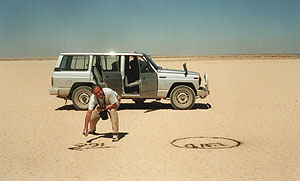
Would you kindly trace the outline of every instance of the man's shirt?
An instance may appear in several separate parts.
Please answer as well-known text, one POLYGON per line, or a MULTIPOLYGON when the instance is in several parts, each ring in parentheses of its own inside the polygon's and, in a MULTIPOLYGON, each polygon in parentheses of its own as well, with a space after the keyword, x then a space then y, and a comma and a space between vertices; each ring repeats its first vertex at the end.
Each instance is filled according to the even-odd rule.
MULTIPOLYGON (((102 88, 105 98, 105 105, 115 104, 118 100, 118 94, 116 92, 109 88, 102 88)), ((96 96, 93 93, 92 96, 90 98, 89 105, 88 109, 91 110, 93 110, 98 103, 96 96)))

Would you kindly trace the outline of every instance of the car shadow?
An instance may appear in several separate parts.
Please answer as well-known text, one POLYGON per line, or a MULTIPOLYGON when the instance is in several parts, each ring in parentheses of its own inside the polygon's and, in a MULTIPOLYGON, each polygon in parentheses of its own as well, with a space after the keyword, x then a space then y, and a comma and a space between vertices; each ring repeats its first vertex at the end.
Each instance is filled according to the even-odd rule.
MULTIPOLYGON (((129 103, 121 103, 121 106, 120 104, 119 109, 120 111, 125 110, 145 110, 144 114, 145 113, 146 113, 158 110, 167 110, 165 109, 175 110, 170 103, 163 103, 155 101, 151 102, 149 102, 141 104, 129 103)), ((206 110, 211 108, 211 105, 208 103, 197 103, 190 109, 193 110, 199 109, 203 110, 206 110)), ((64 105, 54 110, 58 111, 68 111, 73 110, 77 111, 73 105, 72 104, 70 105, 64 105)))
POLYGON ((65 105, 55 109, 55 111, 69 111, 72 110, 79 111, 81 110, 76 110, 74 106, 73 105, 73 104, 69 105, 65 105))
MULTIPOLYGON (((119 110, 145 110, 144 114, 145 113, 146 113, 158 110, 167 110, 165 109, 175 110, 170 103, 164 103, 153 101, 154 102, 140 104, 130 103, 122 103, 119 108, 119 110)), ((210 109, 211 107, 211 105, 207 103, 205 104, 200 103, 196 103, 191 109, 191 110, 200 109, 210 109)))

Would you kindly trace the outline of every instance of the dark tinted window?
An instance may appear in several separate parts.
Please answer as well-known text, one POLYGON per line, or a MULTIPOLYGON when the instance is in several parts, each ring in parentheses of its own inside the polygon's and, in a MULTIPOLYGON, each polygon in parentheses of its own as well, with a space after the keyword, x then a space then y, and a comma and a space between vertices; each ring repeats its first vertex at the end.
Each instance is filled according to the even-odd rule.
POLYGON ((150 65, 148 61, 147 61, 141 57, 138 57, 139 65, 140 65, 140 69, 141 73, 153 73, 154 71, 150 65))
POLYGON ((88 70, 89 60, 89 56, 83 56, 79 55, 81 56, 64 56, 61 63, 60 68, 60 70, 69 71, 81 71, 88 70))
POLYGON ((101 63, 103 71, 112 71, 119 72, 120 68, 119 61, 120 63, 120 56, 101 56, 101 63))

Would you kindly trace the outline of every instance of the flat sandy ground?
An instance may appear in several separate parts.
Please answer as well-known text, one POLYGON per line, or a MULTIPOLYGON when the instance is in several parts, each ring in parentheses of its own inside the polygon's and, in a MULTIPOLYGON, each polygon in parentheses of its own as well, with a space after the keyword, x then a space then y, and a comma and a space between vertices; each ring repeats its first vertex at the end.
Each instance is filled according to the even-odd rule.
POLYGON ((90 135, 86 138, 81 134, 83 127, 85 111, 75 111, 70 101, 64 106, 64 100, 49 95, 50 81, 56 60, 40 61, 0 61, 0 95, 1 99, 0 116, 0 144, 0 180, 300 180, 300 59, 250 59, 202 60, 194 59, 185 61, 157 58, 157 62, 160 66, 176 69, 182 69, 182 64, 186 61, 189 70, 203 73, 208 73, 211 95, 205 99, 197 99, 195 107, 191 110, 173 110, 167 99, 159 102, 148 100, 144 106, 138 107, 129 100, 124 100, 119 112, 120 120, 120 130, 122 138, 118 143, 111 143, 110 134, 102 134, 111 132, 111 121, 100 121, 97 126, 98 135, 90 135), (183 148, 177 147, 170 143, 179 138, 191 138, 184 140, 183 148), (240 145, 230 148, 225 147, 231 144, 229 139, 236 140, 240 145))

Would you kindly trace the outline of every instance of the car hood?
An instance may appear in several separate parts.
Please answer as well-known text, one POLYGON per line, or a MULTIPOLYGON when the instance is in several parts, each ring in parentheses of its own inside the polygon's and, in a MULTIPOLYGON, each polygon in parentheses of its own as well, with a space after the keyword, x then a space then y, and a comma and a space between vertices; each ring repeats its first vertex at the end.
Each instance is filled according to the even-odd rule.
MULTIPOLYGON (((161 68, 163 69, 159 69, 158 72, 159 73, 174 74, 185 74, 185 71, 183 70, 167 69, 161 68)), ((199 73, 191 71, 188 71, 188 75, 199 75, 199 73)))

